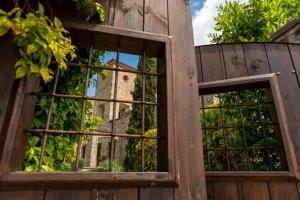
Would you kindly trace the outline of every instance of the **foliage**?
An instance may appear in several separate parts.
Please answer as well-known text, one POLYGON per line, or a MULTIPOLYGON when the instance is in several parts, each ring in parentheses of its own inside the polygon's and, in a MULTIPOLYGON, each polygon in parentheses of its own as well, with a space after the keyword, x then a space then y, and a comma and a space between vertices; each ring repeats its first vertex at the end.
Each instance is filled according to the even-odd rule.
POLYGON ((59 68, 63 69, 67 68, 66 62, 68 58, 75 59, 75 48, 71 43, 71 39, 67 36, 68 32, 63 28, 62 24, 58 18, 56 18, 52 21, 46 16, 44 14, 44 7, 38 3, 39 7, 37 11, 28 13, 23 17, 23 10, 17 7, 8 12, 0 10, 0 36, 2 36, 11 30, 14 36, 14 40, 19 49, 20 56, 21 58, 16 62, 15 67, 17 68, 16 73, 16 78, 19 78, 33 74, 37 74, 41 76, 45 82, 49 82, 52 78, 53 72, 49 67, 53 58, 57 63, 59 68))
POLYGON ((103 6, 95 0, 75 0, 77 7, 78 10, 83 9, 88 9, 89 13, 89 15, 87 19, 87 21, 92 17, 96 15, 98 15, 100 23, 101 22, 105 20, 105 10, 103 6))
MULTIPOLYGON (((228 151, 231 170, 235 171, 240 170, 246 170, 249 168, 254 171, 264 171, 269 170, 270 159, 274 171, 283 169, 284 161, 280 162, 280 157, 277 151, 270 150, 270 153, 264 150, 254 151, 248 151, 248 157, 243 149, 245 146, 257 148, 270 147, 277 147, 280 143, 279 139, 277 140, 270 113, 270 109, 269 105, 261 103, 269 101, 265 90, 261 89, 262 90, 249 90, 241 91, 240 94, 239 104, 247 104, 253 106, 244 106, 238 107, 238 101, 235 93, 225 93, 215 97, 208 97, 218 99, 219 103, 212 103, 207 107, 212 108, 201 112, 201 119, 202 127, 210 128, 203 132, 203 138, 206 148, 224 148, 226 144, 228 148, 239 148, 243 150, 228 151), (227 128, 223 129, 224 126, 234 127, 236 128, 227 128), (242 123, 245 127, 239 127, 242 123), (247 140, 245 142, 244 132, 247 140), (216 108, 222 106, 222 109, 216 108)), ((210 161, 210 170, 216 171, 223 170, 227 170, 227 159, 224 151, 207 151, 205 162, 206 168, 208 168, 208 157, 210 161)))
MULTIPOLYGON (((140 153, 137 148, 138 140, 136 139, 129 139, 126 147, 125 166, 125 171, 140 171, 141 165, 139 161, 140 153)), ((141 134, 141 126, 142 128, 141 119, 141 114, 142 114, 140 105, 134 104, 131 117, 129 123, 127 131, 128 134, 141 134)), ((155 102, 156 100, 157 83, 155 77, 149 76, 145 78, 146 85, 145 86, 146 93, 145 96, 145 101, 150 102, 155 102)), ((156 108, 153 106, 145 106, 145 132, 151 129, 156 128, 156 108)), ((135 87, 133 93, 133 100, 142 100, 142 76, 138 74, 135 80, 135 87)), ((145 67, 147 72, 156 73, 157 67, 157 60, 154 58, 145 58, 145 67)), ((142 62, 140 58, 138 69, 141 70, 142 68, 142 62)), ((146 167, 145 170, 149 170, 146 167)))
POLYGON ((213 29, 217 32, 208 35, 213 43, 223 43, 246 42, 262 42, 269 41, 274 33, 285 24, 300 14, 300 0, 250 0, 249 3, 240 3, 237 1, 226 1, 225 5, 220 5, 218 8, 218 15, 215 19, 216 25, 213 29))
MULTIPOLYGON (((144 158, 144 162, 145 166, 144 167, 145 171, 149 172, 153 172, 157 171, 157 140, 153 139, 146 139, 148 140, 144 140, 144 154, 145 152, 144 158)), ((151 129, 146 132, 145 131, 145 136, 149 137, 153 137, 157 136, 157 129, 151 129)), ((141 152, 141 141, 139 141, 136 146, 136 148, 137 152, 141 152)), ((135 166, 139 166, 139 165, 141 162, 141 157, 138 157, 135 161, 135 166)))
MULTIPOLYGON (((76 158, 77 144, 78 137, 73 135, 64 135, 49 135, 44 157, 42 169, 45 171, 70 171, 76 158)), ((82 107, 82 101, 62 98, 54 102, 53 111, 51 120, 50 129, 55 130, 80 130, 80 126, 82 107)), ((75 95, 79 96, 83 94, 84 81, 86 74, 85 68, 76 68, 68 69, 61 72, 57 92, 57 93, 75 95)), ((28 140, 24 164, 26 171, 36 171, 38 166, 41 143, 41 135, 31 135, 28 140)), ((49 99, 45 97, 40 97, 38 98, 33 120, 33 128, 44 128, 49 108, 49 99)), ((88 132, 101 124, 102 120, 101 117, 93 116, 92 114, 94 107, 91 101, 87 101, 84 127, 84 131, 88 132)), ((87 63, 88 51, 84 49, 78 49, 76 63, 87 63)), ((105 52, 101 51, 93 51, 93 65, 99 66, 101 59, 105 52)), ((42 85, 40 89, 43 92, 49 92, 53 86, 53 81, 42 85)), ((95 73, 97 73, 104 77, 107 76, 102 74, 102 70, 91 72, 90 79, 90 85, 93 84, 95 73)))
MULTIPOLYGON (((101 160, 101 165, 99 168, 95 168, 88 171, 90 172, 109 172, 109 159, 107 159, 102 161, 101 160)), ((122 163, 117 160, 113 160, 112 163, 112 172, 123 172, 124 170, 122 163)))

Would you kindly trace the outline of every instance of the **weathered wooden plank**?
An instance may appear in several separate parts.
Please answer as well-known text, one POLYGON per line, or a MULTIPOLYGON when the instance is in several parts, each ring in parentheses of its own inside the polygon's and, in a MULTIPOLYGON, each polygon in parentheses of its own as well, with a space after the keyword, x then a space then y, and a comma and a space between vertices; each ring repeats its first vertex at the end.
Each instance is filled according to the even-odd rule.
MULTIPOLYGON (((300 56, 299 57, 300 53, 300 45, 290 44, 289 43, 289 47, 290 51, 294 66, 295 70, 295 72, 297 75, 298 80, 298 84, 300 84, 300 56)), ((300 85, 299 86, 300 88, 300 85)))
POLYGON ((138 198, 138 189, 132 188, 130 189, 122 189, 108 190, 110 189, 104 190, 99 190, 98 193, 98 199, 96 200, 137 200, 138 198))
POLYGON ((144 27, 144 31, 161 34, 168 35, 168 4, 167 0, 145 0, 145 16, 144 27))
POLYGON ((0 191, 0 200, 44 200, 44 191, 0 191))
POLYGON ((142 31, 143 30, 144 14, 143 12, 144 8, 144 1, 142 0, 116 0, 114 15, 114 20, 113 24, 114 26, 124 28, 138 30, 142 31))
POLYGON ((215 199, 214 196, 214 187, 213 189, 214 185, 214 182, 212 181, 208 181, 206 182, 207 194, 207 200, 214 200, 215 199))
POLYGON ((203 82, 203 76, 202 67, 201 54, 200 47, 196 47, 195 49, 196 63, 197 71, 198 83, 201 82, 203 82))
POLYGON ((14 81, 15 77, 15 71, 14 66, 17 59, 17 50, 12 40, 12 37, 8 34, 3 37, 0 38, 0 58, 1 62, 0 73, 0 137, 2 133, 2 127, 6 113, 6 111, 11 94, 14 81))
POLYGON ((272 200, 299 200, 299 196, 297 191, 297 187, 296 183, 292 182, 270 182, 269 185, 270 192, 270 196, 272 200))
POLYGON ((93 195, 92 194, 93 191, 85 190, 77 190, 63 191, 49 190, 46 192, 45 199, 46 200, 91 200, 93 195))
POLYGON ((250 76, 251 75, 257 75, 270 73, 270 70, 266 53, 264 45, 265 44, 255 43, 246 44, 248 43, 244 44, 243 45, 246 62, 247 68, 250 76))
POLYGON ((195 199, 199 200, 206 199, 206 192, 204 172, 202 141, 199 114, 198 101, 199 99, 197 85, 197 73, 195 61, 195 53, 192 30, 192 22, 190 9, 188 1, 178 0, 170 0, 168 5, 169 21, 169 34, 174 37, 173 68, 176 72, 175 82, 176 94, 175 92, 176 106, 175 112, 176 116, 175 123, 177 127, 178 133, 177 139, 178 143, 178 155, 180 174, 180 180, 179 187, 175 189, 174 197, 177 199, 183 199, 187 200, 191 199, 195 199), (193 156, 190 155, 197 155, 197 159, 193 156))
POLYGON ((270 64, 271 71, 278 74, 277 79, 278 77, 279 86, 282 98, 282 101, 285 108, 286 116, 287 123, 289 131, 289 137, 287 138, 288 146, 284 146, 292 152, 291 159, 296 161, 300 167, 300 136, 299 132, 300 128, 300 108, 298 104, 300 97, 300 92, 297 80, 296 75, 293 71, 293 66, 290 54, 289 53, 287 45, 277 44, 266 44, 266 48, 268 57, 270 64))
POLYGON ((215 200, 238 200, 238 192, 237 183, 235 182, 226 182, 220 181, 218 182, 214 182, 214 190, 215 200))
POLYGON ((139 200, 174 200, 173 193, 173 188, 171 189, 167 189, 157 188, 153 189, 141 188, 139 194, 139 200))
POLYGON ((203 77, 203 81, 206 82, 210 81, 221 80, 225 78, 226 76, 222 71, 221 58, 221 54, 219 53, 219 49, 217 45, 213 45, 215 46, 206 46, 200 47, 201 58, 203 77))
POLYGON ((256 199, 263 200, 270 200, 268 187, 267 183, 263 182, 243 182, 242 184, 243 194, 244 200, 252 200, 256 199))
POLYGON ((238 77, 247 76, 248 74, 245 59, 243 51, 243 48, 241 44, 225 44, 227 45, 222 45, 224 60, 226 70, 227 78, 234 78, 238 77))

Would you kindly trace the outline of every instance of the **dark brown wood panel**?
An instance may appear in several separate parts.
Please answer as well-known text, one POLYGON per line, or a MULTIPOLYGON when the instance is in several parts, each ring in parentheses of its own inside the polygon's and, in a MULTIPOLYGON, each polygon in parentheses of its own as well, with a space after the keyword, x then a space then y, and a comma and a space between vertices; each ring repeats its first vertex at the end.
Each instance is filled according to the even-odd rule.
POLYGON ((243 182, 242 185, 243 194, 244 200, 257 200, 255 199, 264 200, 268 200, 270 199, 269 195, 269 191, 268 186, 266 182, 243 182))
POLYGON ((234 78, 246 76, 248 75, 245 59, 243 51, 243 46, 240 44, 228 44, 226 45, 222 45, 223 55, 225 66, 226 70, 227 78, 234 78))
POLYGON ((208 181, 206 182, 207 194, 207 200, 214 200, 215 199, 214 196, 214 182, 212 181, 208 181))
POLYGON ((290 141, 289 139, 290 146, 285 148, 290 148, 293 153, 294 150, 295 155, 291 155, 300 167, 300 136, 299 132, 300 128, 300 107, 298 103, 300 98, 300 91, 298 85, 297 78, 295 73, 293 73, 293 66, 290 54, 287 45, 277 44, 266 44, 266 48, 271 70, 274 73, 278 73, 278 77, 279 85, 283 102, 285 109, 289 131, 290 141))
POLYGON ((98 190, 98 199, 96 200, 137 200, 138 198, 138 189, 132 188, 128 189, 117 189, 113 190, 107 189, 103 190, 103 189, 98 190))
POLYGON ((197 71, 198 82, 203 82, 203 78, 202 65, 200 47, 196 47, 195 50, 196 61, 197 71))
POLYGON ((149 189, 141 188, 139 192, 139 200, 173 200, 174 198, 172 194, 173 194, 173 188, 171 189, 161 189, 163 188, 149 189))
POLYGON ((175 93, 175 117, 176 115, 175 123, 177 127, 178 133, 177 139, 178 143, 178 150, 176 153, 178 156, 180 175, 179 187, 175 189, 174 199, 186 199, 184 200, 194 199, 201 200, 206 199, 206 191, 204 175, 204 168, 203 157, 202 140, 199 115, 198 104, 197 73, 195 62, 195 53, 193 40, 191 40, 192 36, 192 22, 190 9, 188 1, 182 0, 171 0, 168 7, 169 17, 169 27, 170 35, 174 37, 174 43, 173 68, 176 72, 175 83, 176 92, 175 93), (193 155, 197 156, 196 160, 193 155))
MULTIPOLYGON (((11 36, 8 34, 3 37, 0 37, 0 59, 1 63, 0 72, 0 137, 2 132, 3 131, 1 131, 4 120, 6 114, 6 110, 8 106, 9 99, 11 95, 15 74, 14 65, 17 59, 17 53, 16 55, 17 50, 12 40, 11 36)), ((0 143, 1 145, 1 140, 0 143)))
POLYGON ((168 35, 168 1, 166 0, 145 0, 145 9, 144 7, 145 12, 144 27, 144 31, 161 34, 168 35))
POLYGON ((257 75, 270 73, 270 70, 266 53, 265 49, 264 44, 259 44, 253 43, 255 44, 243 44, 244 51, 246 63, 249 74, 250 75, 257 75))
POLYGON ((218 46, 202 46, 204 47, 200 47, 201 60, 202 65, 198 67, 200 67, 202 66, 203 77, 203 81, 206 82, 210 81, 221 80, 226 78, 226 75, 222 72, 221 57, 222 55, 220 54, 218 46))
POLYGON ((0 200, 44 200, 44 191, 1 191, 0 194, 0 200))
POLYGON ((221 181, 219 182, 215 182, 214 185, 214 192, 215 200, 238 200, 239 198, 238 194, 238 190, 237 183, 235 182, 226 182, 221 181))
POLYGON ((92 200, 92 191, 86 190, 82 190, 60 191, 49 190, 46 192, 45 199, 46 200, 92 200))
POLYGON ((114 14, 114 20, 113 25, 117 27, 131 29, 143 31, 144 13, 144 1, 142 0, 116 0, 114 14))
POLYGON ((289 47, 293 62, 295 70, 295 72, 297 76, 299 86, 300 88, 300 45, 296 45, 290 44, 289 47))
POLYGON ((292 182, 270 182, 269 185, 270 195, 272 200, 299 200, 299 196, 297 191, 297 187, 296 183, 292 182))

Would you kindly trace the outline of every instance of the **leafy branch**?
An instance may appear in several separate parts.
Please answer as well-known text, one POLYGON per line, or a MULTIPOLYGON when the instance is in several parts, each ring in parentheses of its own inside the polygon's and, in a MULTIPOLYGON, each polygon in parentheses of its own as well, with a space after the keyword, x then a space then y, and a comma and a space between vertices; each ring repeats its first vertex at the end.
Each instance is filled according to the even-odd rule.
POLYGON ((0 9, 0 36, 5 35, 10 29, 14 37, 14 41, 19 48, 20 59, 15 63, 16 71, 16 78, 27 77, 34 73, 42 76, 44 82, 49 82, 53 77, 53 71, 48 67, 54 59, 60 69, 66 69, 67 67, 66 63, 69 57, 72 61, 76 56, 75 51, 76 47, 72 45, 70 37, 67 36, 68 32, 64 28, 60 20, 55 17, 53 21, 49 19, 49 17, 44 15, 44 7, 39 2, 37 11, 28 13, 23 17, 23 11, 18 7, 13 8, 10 12, 6 12, 0 9))

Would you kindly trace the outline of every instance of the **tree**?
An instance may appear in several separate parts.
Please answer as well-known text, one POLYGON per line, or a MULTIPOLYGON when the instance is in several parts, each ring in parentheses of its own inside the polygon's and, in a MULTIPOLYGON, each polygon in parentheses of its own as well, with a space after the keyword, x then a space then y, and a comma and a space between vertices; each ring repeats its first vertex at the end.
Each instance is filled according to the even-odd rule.
MULTIPOLYGON (((141 167, 140 150, 138 147, 140 141, 137 139, 128 139, 128 143, 126 147, 126 154, 124 163, 126 171, 140 171, 141 167)), ((134 104, 131 117, 129 123, 127 131, 128 134, 141 134, 141 129, 142 125, 141 121, 142 117, 141 105, 134 104)), ((146 76, 145 79, 146 84, 145 85, 145 101, 150 102, 156 102, 157 82, 155 76, 146 76)), ((153 106, 145 106, 145 132, 151 129, 156 128, 156 108, 153 106)), ((142 75, 138 74, 135 80, 135 87, 133 93, 133 100, 142 100, 142 75)), ((153 73, 156 73, 157 69, 157 60, 154 58, 145 58, 145 71, 153 73)), ((153 170, 154 166, 150 164, 148 169, 145 165, 145 171, 153 170)), ((142 59, 141 57, 138 66, 138 70, 142 70, 142 59)))
POLYGON ((249 3, 240 3, 237 1, 226 1, 225 5, 220 5, 218 8, 218 15, 215 19, 217 25, 213 28, 217 33, 210 33, 211 42, 216 43, 224 43, 247 42, 264 42, 269 41, 274 33, 285 24, 300 14, 300 0, 250 0, 249 3))

